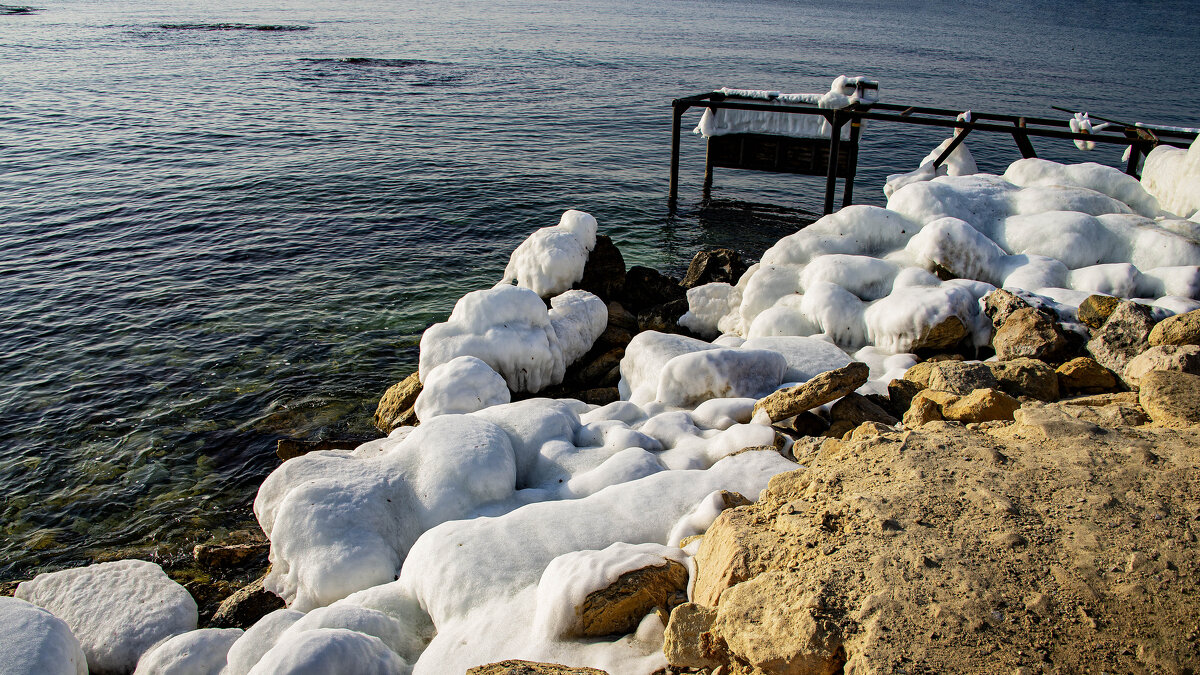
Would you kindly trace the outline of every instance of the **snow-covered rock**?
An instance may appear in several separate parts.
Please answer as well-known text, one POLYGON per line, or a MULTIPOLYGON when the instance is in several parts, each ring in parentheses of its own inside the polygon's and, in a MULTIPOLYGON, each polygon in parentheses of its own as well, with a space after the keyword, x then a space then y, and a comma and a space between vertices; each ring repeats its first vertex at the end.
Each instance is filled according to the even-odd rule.
POLYGON ((0 671, 8 675, 88 675, 87 659, 79 643, 65 622, 44 609, 17 598, 0 597, 0 671))
POLYGON ((1148 193, 1156 197, 1162 209, 1181 218, 1195 220, 1196 215, 1200 210, 1200 138, 1186 150, 1166 145, 1159 145, 1147 155, 1142 173, 1142 185, 1148 193))
POLYGON ((226 664, 227 654, 230 648, 243 634, 242 629, 205 629, 192 631, 178 635, 159 643, 144 654, 139 660, 134 675, 218 675, 226 664))
POLYGON ((88 667, 94 674, 127 673, 133 670, 142 654, 160 640, 195 629, 198 621, 197 605, 187 590, 169 578, 158 565, 140 560, 121 560, 39 575, 18 585, 15 596, 46 609, 67 623, 86 655, 88 667))
POLYGON ((426 422, 438 415, 474 412, 490 406, 511 402, 511 394, 504 379, 483 361, 472 356, 459 356, 430 370, 414 405, 415 413, 420 421, 426 422))
POLYGON ((558 225, 537 230, 513 251, 501 283, 506 284, 514 282, 519 286, 531 289, 539 296, 556 295, 570 289, 573 284, 582 279, 589 253, 596 245, 597 221, 592 215, 578 210, 568 210, 562 215, 558 225))

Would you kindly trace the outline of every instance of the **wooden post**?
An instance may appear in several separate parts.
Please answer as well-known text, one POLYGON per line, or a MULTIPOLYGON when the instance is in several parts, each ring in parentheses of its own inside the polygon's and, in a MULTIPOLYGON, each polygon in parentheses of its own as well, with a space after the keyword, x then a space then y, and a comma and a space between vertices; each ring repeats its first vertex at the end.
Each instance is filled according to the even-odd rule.
POLYGON ((851 143, 848 160, 848 170, 845 179, 842 207, 848 206, 852 203, 853 187, 856 174, 858 149, 858 144, 860 140, 862 123, 861 119, 854 118, 851 123, 851 135, 850 139, 851 143))
MULTIPOLYGON (((1022 131, 1013 130, 1012 134, 1014 139, 1023 158, 1037 158, 1036 153, 1029 139, 1028 134, 1022 131)), ((1025 118, 1021 117, 1015 123, 1016 127, 1023 130, 1026 126, 1025 118)))
POLYGON ((687 107, 682 105, 677 101, 673 101, 672 150, 670 169, 670 177, 668 203, 669 208, 673 211, 677 201, 679 166, 680 138, 681 118, 687 107))
POLYGON ((845 122, 842 118, 839 111, 835 110, 832 114, 830 148, 828 166, 824 208, 823 213, 827 215, 833 212, 834 192, 836 187, 837 167, 837 158, 839 153, 841 129, 845 122))

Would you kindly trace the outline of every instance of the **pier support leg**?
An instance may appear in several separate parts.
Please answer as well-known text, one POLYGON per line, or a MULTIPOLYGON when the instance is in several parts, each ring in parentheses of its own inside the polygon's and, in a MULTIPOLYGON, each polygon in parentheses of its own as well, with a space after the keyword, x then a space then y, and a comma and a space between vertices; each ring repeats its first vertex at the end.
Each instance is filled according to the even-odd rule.
POLYGON ((687 108, 675 103, 673 107, 672 142, 672 151, 670 169, 670 177, 668 203, 669 208, 674 211, 677 200, 679 165, 681 118, 687 108))
POLYGON ((824 208, 823 213, 827 215, 833 212, 834 194, 836 188, 837 168, 837 160, 840 150, 841 130, 845 122, 839 113, 835 111, 831 121, 831 135, 824 208))

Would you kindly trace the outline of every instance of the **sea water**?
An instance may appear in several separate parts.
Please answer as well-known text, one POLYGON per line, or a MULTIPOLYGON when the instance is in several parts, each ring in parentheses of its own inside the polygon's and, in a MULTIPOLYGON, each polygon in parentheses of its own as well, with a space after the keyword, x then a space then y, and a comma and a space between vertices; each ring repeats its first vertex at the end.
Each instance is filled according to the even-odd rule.
MULTIPOLYGON (((446 317, 456 297, 499 280, 510 250, 534 229, 554 224, 565 208, 589 210, 632 263, 678 271, 702 247, 731 246, 752 257, 821 208, 823 180, 718 170, 711 201, 702 198, 703 141, 684 137, 679 212, 666 208, 671 99, 723 86, 821 92, 837 74, 875 76, 886 102, 1065 118, 1052 104, 1132 122, 1200 126, 1196 46, 1200 23, 1190 2, 1112 2, 1089 6, 1054 2, 758 0, 545 0, 311 2, 44 0, 27 12, 0 13, 0 581, 86 561, 103 549, 137 546, 164 556, 185 555, 191 543, 253 524, 249 508, 257 485, 276 464, 275 439, 369 436, 374 405, 384 388, 414 370, 420 333, 446 317)), ((946 132, 874 125, 865 134, 855 201, 881 204, 884 175, 913 168, 946 132)), ((1018 156, 1010 138, 977 136, 967 141, 983 170, 998 172, 1018 156)), ((1034 139, 1043 158, 1120 164, 1120 148, 1081 153, 1070 144, 1034 139)))

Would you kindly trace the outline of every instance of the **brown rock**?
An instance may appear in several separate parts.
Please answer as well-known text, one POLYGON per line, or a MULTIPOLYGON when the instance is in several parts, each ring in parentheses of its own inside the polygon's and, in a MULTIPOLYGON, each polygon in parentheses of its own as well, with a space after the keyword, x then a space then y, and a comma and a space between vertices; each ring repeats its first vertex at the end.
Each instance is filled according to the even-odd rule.
POLYGON ((977 389, 986 388, 999 388, 999 384, 991 369, 986 364, 979 362, 942 361, 930 365, 929 388, 938 391, 946 391, 964 396, 977 389))
MULTIPOLYGON (((351 450, 372 439, 368 438, 359 439, 331 439, 317 440, 277 439, 276 454, 279 459, 284 461, 307 454, 311 452, 329 450, 351 450)), ((403 426, 407 424, 416 424, 415 413, 411 409, 400 416, 398 426, 403 426), (413 418, 411 422, 404 422, 410 414, 413 418)))
POLYGON ((894 379, 888 385, 888 393, 894 410, 902 416, 904 411, 907 411, 911 404, 912 399, 918 392, 927 387, 928 380, 926 380, 926 387, 921 385, 905 378, 906 379, 894 379))
POLYGON ((636 333, 638 329, 638 321, 636 316, 630 312, 619 302, 613 301, 607 304, 608 318, 608 325, 636 333))
POLYGON ((613 369, 618 367, 625 353, 624 348, 615 348, 601 354, 589 363, 583 365, 578 374, 578 378, 583 384, 603 387, 616 386, 616 382, 605 382, 604 380, 613 369))
POLYGON ((721 282, 735 284, 748 268, 736 251, 727 248, 699 251, 693 258, 681 284, 683 288, 688 289, 708 283, 721 282))
POLYGON ((641 621, 648 613, 656 608, 667 609, 673 596, 686 591, 688 578, 687 567, 675 561, 664 559, 664 564, 630 571, 619 576, 617 580, 607 587, 590 593, 577 609, 578 619, 570 634, 583 637, 596 637, 612 635, 622 635, 634 632, 641 621))
POLYGON ((1173 371, 1151 371, 1142 377, 1139 392, 1139 404, 1155 423, 1166 426, 1187 426, 1200 424, 1200 375, 1173 371))
POLYGON ((960 397, 953 393, 926 389, 919 392, 912 398, 910 406, 903 417, 903 424, 911 430, 933 421, 937 421, 945 419, 942 414, 942 406, 957 401, 960 397))
POLYGON ((626 273, 625 264, 622 254, 607 235, 597 235, 596 243, 587 260, 582 278, 574 287, 591 292, 607 302, 619 296, 624 288, 626 273))
MULTIPOLYGON (((375 427, 387 435, 397 427, 402 426, 401 419, 410 419, 404 415, 410 411, 422 389, 422 385, 416 372, 389 388, 381 398, 374 416, 375 427)), ((415 414, 410 418, 415 421, 415 414)))
POLYGON ((1167 345, 1200 345, 1200 309, 1169 317, 1159 322, 1151 331, 1148 337, 1148 341, 1152 346, 1167 345))
POLYGON ((1138 393, 1131 391, 1127 392, 1105 393, 1081 396, 1060 401, 1063 406, 1104 406, 1116 404, 1129 405, 1138 405, 1138 393))
POLYGON ((1031 307, 1028 302, 1016 295, 1004 289, 997 289, 984 297, 984 312, 991 320, 994 330, 999 328, 1007 317, 1017 310, 1031 307))
POLYGON ((577 398, 585 403, 596 405, 605 405, 620 400, 620 395, 617 387, 602 387, 585 390, 578 393, 577 398))
POLYGON ((672 611, 666 628, 663 650, 669 665, 677 667, 701 668, 719 665, 720 661, 709 632, 716 617, 716 610, 696 603, 688 602, 675 607, 672 611))
POLYGON ((1054 368, 1039 360, 1026 358, 1020 358, 1007 361, 989 362, 985 364, 990 368, 1002 391, 1014 397, 1026 396, 1049 402, 1057 400, 1060 394, 1058 376, 1054 368))
POLYGON ((263 576, 224 600, 208 623, 208 627, 217 628, 248 628, 268 613, 284 607, 284 601, 274 594, 264 589, 263 576))
POLYGON ((863 362, 853 362, 845 366, 820 374, 803 384, 775 392, 759 400, 754 407, 754 414, 765 411, 772 422, 783 420, 842 397, 866 383, 869 376, 869 367, 863 362))
POLYGON ((225 568, 239 566, 260 559, 262 563, 266 564, 266 557, 270 549, 270 542, 244 544, 198 544, 193 549, 193 557, 199 566, 209 568, 225 568))
POLYGON ((466 671, 466 675, 610 675, 605 671, 588 667, 570 667, 559 664, 526 661, 522 660, 507 660, 502 662, 473 667, 466 671))
POLYGON ((1059 382, 1060 391, 1066 393, 1094 394, 1112 391, 1118 387, 1118 381, 1116 375, 1090 357, 1078 357, 1065 363, 1057 368, 1056 372, 1059 382))
POLYGON ((1045 313, 1032 308, 1022 308, 1011 313, 993 336, 993 346, 1000 361, 1023 357, 1033 358, 1052 363, 1061 362, 1068 354, 1070 347, 1070 340, 1058 323, 1045 313))
POLYGON ((993 389, 978 389, 960 398, 956 401, 943 405, 941 411, 943 417, 947 420, 965 422, 978 422, 1012 420, 1014 411, 1021 407, 1020 402, 1011 396, 1001 391, 993 389))
POLYGON ((1080 305, 1078 309, 1078 316, 1081 322, 1093 330, 1100 329, 1120 303, 1121 299, 1111 296, 1098 294, 1089 296, 1080 305))
POLYGON ((890 426, 897 424, 899 420, 877 405, 859 394, 852 392, 839 399, 830 409, 830 418, 835 424, 841 422, 850 423, 852 427, 856 427, 865 422, 876 422, 890 426))
POLYGON ((929 387, 932 370, 936 362, 932 361, 925 361, 916 364, 909 368, 905 373, 903 379, 915 383, 921 388, 925 388, 929 387))
POLYGON ((1122 301, 1099 330, 1095 331, 1092 338, 1087 344, 1087 350, 1099 364, 1117 373, 1121 373, 1131 359, 1149 348, 1148 336, 1155 323, 1150 308, 1144 305, 1130 301, 1122 301))
POLYGON ((957 344, 968 335, 968 330, 959 317, 952 315, 947 318, 916 338, 910 347, 911 351, 939 350, 947 349, 957 344))
POLYGON ((1138 386, 1142 378, 1148 373, 1154 371, 1175 371, 1196 374, 1200 374, 1200 345, 1161 345, 1152 347, 1129 361, 1122 375, 1123 379, 1132 386, 1138 386))

